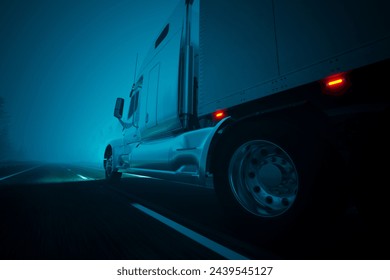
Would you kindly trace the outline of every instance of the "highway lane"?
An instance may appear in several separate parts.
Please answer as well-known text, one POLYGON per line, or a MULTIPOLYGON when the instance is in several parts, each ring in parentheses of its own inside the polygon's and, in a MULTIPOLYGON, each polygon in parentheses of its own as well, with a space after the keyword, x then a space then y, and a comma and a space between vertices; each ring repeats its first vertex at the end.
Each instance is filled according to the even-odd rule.
POLYGON ((56 165, 43 165, 35 168, 24 169, 26 172, 16 172, 14 176, 6 175, 7 179, 1 181, 0 190, 0 255, 2 259, 219 259, 230 258, 237 259, 246 257, 220 244, 214 242, 206 237, 201 236, 203 243, 198 240, 196 232, 188 230, 187 236, 139 209, 139 202, 121 194, 101 180, 103 171, 90 168, 78 168, 74 166, 56 165))
POLYGON ((265 229, 254 228, 253 226, 238 226, 221 210, 213 190, 150 178, 141 178, 127 174, 118 185, 112 185, 105 183, 103 170, 95 167, 64 164, 33 164, 0 169, 0 259, 218 259, 246 257, 252 259, 380 259, 384 257, 376 249, 383 241, 372 240, 373 234, 364 226, 353 208, 331 226, 326 225, 313 229, 307 224, 282 240, 270 242, 264 240, 265 229), (7 177, 23 170, 27 170, 14 176, 7 177), (199 239, 206 240, 203 244, 199 239))

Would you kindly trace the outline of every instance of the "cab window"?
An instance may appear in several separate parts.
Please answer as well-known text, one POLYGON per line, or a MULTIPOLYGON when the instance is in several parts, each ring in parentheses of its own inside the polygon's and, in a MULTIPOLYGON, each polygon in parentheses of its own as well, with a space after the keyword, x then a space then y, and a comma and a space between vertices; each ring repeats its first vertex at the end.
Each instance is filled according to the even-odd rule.
POLYGON ((138 101, 139 91, 137 90, 132 96, 130 101, 130 105, 128 113, 128 120, 133 116, 136 111, 138 107, 138 101))

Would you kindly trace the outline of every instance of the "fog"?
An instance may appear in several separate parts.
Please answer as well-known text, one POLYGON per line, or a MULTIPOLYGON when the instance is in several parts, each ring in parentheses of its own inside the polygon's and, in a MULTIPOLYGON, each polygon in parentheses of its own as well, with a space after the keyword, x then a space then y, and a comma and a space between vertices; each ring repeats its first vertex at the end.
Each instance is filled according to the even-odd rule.
POLYGON ((1 139, 0 160, 35 160, 40 161, 101 163, 105 146, 110 139, 121 137, 121 128, 118 122, 112 115, 116 97, 128 97, 133 82, 137 55, 139 66, 155 38, 179 0, 137 0, 117 1, 107 0, 89 1, 83 0, 61 1, 41 0, 35 1, 19 0, 7 0, 0 3, 0 74, 0 135, 1 139))

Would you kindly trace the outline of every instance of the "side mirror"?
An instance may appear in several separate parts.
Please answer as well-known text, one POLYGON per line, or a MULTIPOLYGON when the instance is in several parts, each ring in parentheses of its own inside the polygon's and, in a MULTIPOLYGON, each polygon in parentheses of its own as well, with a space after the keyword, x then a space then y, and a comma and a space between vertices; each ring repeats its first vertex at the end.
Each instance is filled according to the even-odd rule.
POLYGON ((117 98, 116 101, 114 113, 114 116, 119 119, 121 119, 123 114, 124 100, 123 98, 117 98))

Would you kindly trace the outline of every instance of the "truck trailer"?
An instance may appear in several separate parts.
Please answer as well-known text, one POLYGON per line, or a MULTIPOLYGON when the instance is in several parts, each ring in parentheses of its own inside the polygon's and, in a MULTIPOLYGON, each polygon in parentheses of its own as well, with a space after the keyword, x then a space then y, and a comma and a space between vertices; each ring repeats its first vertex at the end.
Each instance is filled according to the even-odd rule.
POLYGON ((282 228, 308 218, 323 219, 339 212, 347 200, 353 199, 362 213, 382 213, 384 206, 381 201, 385 187, 389 150, 388 145, 389 95, 388 84, 390 64, 390 2, 385 0, 333 0, 323 1, 301 0, 231 0, 182 0, 157 35, 134 81, 126 107, 124 98, 117 98, 114 113, 123 127, 123 137, 109 142, 105 150, 103 162, 107 181, 118 182, 124 172, 193 184, 214 189, 227 213, 235 220, 282 228))

